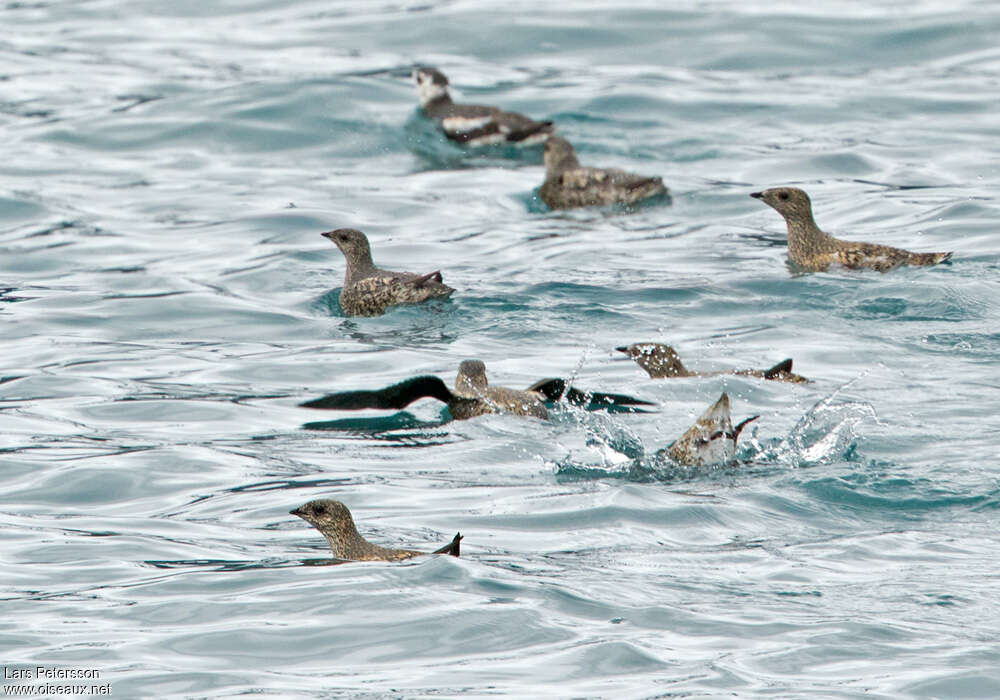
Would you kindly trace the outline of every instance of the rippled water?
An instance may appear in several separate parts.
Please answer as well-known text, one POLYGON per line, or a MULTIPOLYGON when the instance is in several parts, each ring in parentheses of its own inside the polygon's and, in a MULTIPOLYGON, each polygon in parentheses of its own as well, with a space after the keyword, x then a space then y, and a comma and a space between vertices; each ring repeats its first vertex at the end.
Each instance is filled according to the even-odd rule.
POLYGON ((996 559, 1000 556, 998 257, 1000 13, 992 2, 766 3, 652 3, 346 2, 118 3, 7 3, 0 42, 0 351, 0 463, 4 664, 98 669, 117 697, 486 697, 867 697, 986 698, 1000 696, 996 559), (417 113, 407 70, 416 62, 440 65, 467 101, 489 102, 555 121, 586 162, 663 175, 674 201, 627 214, 605 210, 553 213, 536 201, 541 152, 469 154, 446 143, 417 113), (577 386, 630 393, 659 403, 654 414, 558 414, 549 422, 498 416, 442 424, 440 404, 417 402, 404 416, 327 414, 296 407, 326 391, 380 386, 422 372, 452 380, 460 360, 482 357, 495 383, 523 387, 543 376, 572 376, 577 386), (785 183, 810 191, 820 226, 849 238, 956 253, 951 265, 877 273, 791 274, 781 218, 747 193, 785 183), (442 271, 458 292, 448 303, 395 310, 379 319, 344 319, 336 301, 344 260, 318 233, 340 225, 365 229, 385 267, 442 271), (287 511, 317 496, 343 499, 370 540, 430 550, 462 531, 464 557, 318 567, 330 554, 321 536, 287 511), (678 471, 653 458, 725 389, 739 418, 760 413, 734 467, 678 471), (653 382, 612 348, 647 339, 672 343, 695 370, 767 366, 789 356, 810 385, 783 385, 735 376, 653 382))

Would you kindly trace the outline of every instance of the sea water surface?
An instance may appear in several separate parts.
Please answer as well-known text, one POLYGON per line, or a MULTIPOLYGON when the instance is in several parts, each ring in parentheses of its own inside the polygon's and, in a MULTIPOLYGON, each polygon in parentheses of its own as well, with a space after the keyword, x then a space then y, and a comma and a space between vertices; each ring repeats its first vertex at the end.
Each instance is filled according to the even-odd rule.
POLYGON ((999 367, 1000 8, 988 1, 649 2, 341 1, 39 1, 0 7, 0 568, 0 657, 5 668, 95 669, 117 697, 567 697, 1000 698, 999 367), (663 176, 673 200, 637 209, 552 212, 537 200, 542 150, 468 152, 448 143, 418 114, 409 72, 416 63, 439 66, 463 100, 499 105, 555 122, 585 162, 663 176), (550 422, 499 415, 444 423, 440 404, 424 399, 404 413, 331 414, 296 406, 329 391, 382 386, 421 373, 451 381, 464 358, 484 359, 493 383, 521 387, 548 376, 656 402, 649 414, 587 414, 561 407, 550 422), (955 254, 953 263, 932 268, 799 274, 788 267, 782 219, 748 193, 790 183, 810 192, 820 226, 848 238, 955 254), (379 318, 344 318, 337 303, 344 258, 319 232, 349 225, 370 234, 378 264, 421 272, 439 269, 458 292, 446 302, 394 310, 379 318), (331 566, 323 537, 287 511, 321 496, 345 501, 372 542, 431 550, 462 531, 464 556, 331 566), (741 441, 739 465, 694 470, 671 467, 653 458, 725 390, 739 419, 760 414, 741 441), (653 381, 613 348, 636 341, 670 342, 693 370, 767 367, 789 356, 812 383, 792 386, 733 376, 653 381))

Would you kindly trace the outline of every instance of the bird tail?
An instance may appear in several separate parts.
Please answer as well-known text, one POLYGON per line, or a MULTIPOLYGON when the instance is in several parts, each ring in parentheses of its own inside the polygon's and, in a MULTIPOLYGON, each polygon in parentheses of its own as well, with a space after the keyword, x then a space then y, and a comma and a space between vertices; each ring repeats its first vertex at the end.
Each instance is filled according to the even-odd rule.
POLYGON ((412 280, 412 284, 416 287, 421 287, 430 282, 443 283, 443 278, 439 270, 416 277, 412 280))
POLYGON ((634 204, 655 198, 659 198, 670 199, 669 190, 663 183, 662 179, 658 177, 649 177, 630 183, 626 185, 627 193, 627 204, 634 204))
POLYGON ((663 185, 662 177, 645 177, 647 178, 637 179, 635 181, 628 183, 627 188, 630 190, 644 190, 648 189, 654 191, 661 188, 666 189, 663 185))
POLYGON ((774 379, 783 374, 792 372, 793 361, 791 358, 787 358, 768 369, 764 371, 763 377, 766 379, 774 379))
POLYGON ((742 421, 737 425, 733 429, 734 440, 738 438, 743 429, 750 423, 756 420, 761 416, 756 415, 742 421))
POLYGON ((943 253, 911 253, 907 261, 911 265, 917 265, 924 266, 938 264, 950 260, 952 256, 952 252, 947 252, 943 253))
POLYGON ((456 534, 452 541, 447 545, 433 552, 435 554, 446 554, 457 557, 460 557, 460 542, 464 537, 459 533, 456 534))

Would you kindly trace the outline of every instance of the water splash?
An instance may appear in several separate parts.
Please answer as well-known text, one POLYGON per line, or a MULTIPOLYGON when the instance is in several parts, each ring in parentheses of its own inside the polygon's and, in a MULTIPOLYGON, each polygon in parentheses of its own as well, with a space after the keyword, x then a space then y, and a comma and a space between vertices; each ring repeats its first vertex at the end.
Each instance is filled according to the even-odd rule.
MULTIPOLYGON (((582 407, 561 400, 550 417, 556 422, 583 430, 583 447, 567 448, 567 453, 562 459, 546 462, 559 477, 574 479, 600 478, 610 476, 625 476, 641 463, 644 452, 644 446, 641 439, 633 429, 616 419, 614 414, 606 412, 591 412, 582 407)), ((574 430, 568 435, 578 435, 580 431, 574 430)))
POLYGON ((809 466, 826 463, 838 459, 849 458, 854 452, 858 435, 857 426, 868 420, 880 421, 872 404, 859 401, 836 402, 837 397, 850 386, 867 375, 865 371, 813 405, 800 419, 786 438, 779 443, 773 453, 763 453, 778 462, 792 467, 809 466))
POLYGON ((879 421, 874 407, 865 401, 837 401, 842 392, 868 373, 863 373, 818 401, 798 420, 787 437, 760 441, 756 429, 741 442, 735 459, 728 463, 696 467, 677 463, 669 458, 669 445, 661 447, 648 457, 641 438, 630 429, 602 415, 590 415, 590 421, 576 417, 580 409, 570 410, 570 414, 583 425, 586 432, 590 460, 571 452, 553 465, 558 476, 574 478, 621 478, 631 481, 683 481, 744 470, 752 466, 775 465, 785 468, 812 466, 855 457, 859 425, 869 420, 879 421))

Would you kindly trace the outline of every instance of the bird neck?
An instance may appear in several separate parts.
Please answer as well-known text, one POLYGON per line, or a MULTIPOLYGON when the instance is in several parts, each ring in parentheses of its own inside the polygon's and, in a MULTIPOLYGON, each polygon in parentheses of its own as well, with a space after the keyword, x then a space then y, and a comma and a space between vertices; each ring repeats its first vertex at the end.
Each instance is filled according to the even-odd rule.
POLYGON ((547 168, 547 175, 550 179, 557 176, 566 171, 580 168, 580 163, 574 153, 567 153, 552 162, 547 168))
POLYGON ((347 517, 321 523, 313 523, 330 544, 333 555, 339 559, 351 559, 358 541, 364 542, 354 524, 354 519, 347 517))
POLYGON ((365 550, 367 543, 358 532, 353 521, 340 521, 335 524, 328 524, 321 532, 327 540, 335 557, 343 559, 358 559, 365 550))
POLYGON ((453 101, 449 93, 447 91, 433 96, 430 96, 425 99, 421 98, 421 106, 424 111, 428 113, 439 111, 453 105, 453 101))
POLYGON ((345 275, 345 284, 348 285, 360 279, 372 276, 376 269, 372 259, 370 250, 364 250, 362 251, 354 251, 352 255, 347 258, 347 263, 345 275))
POLYGON ((832 247, 832 239, 817 226, 810 210, 805 215, 794 218, 786 218, 786 223, 788 234, 788 242, 790 255, 794 259, 816 253, 832 247))

